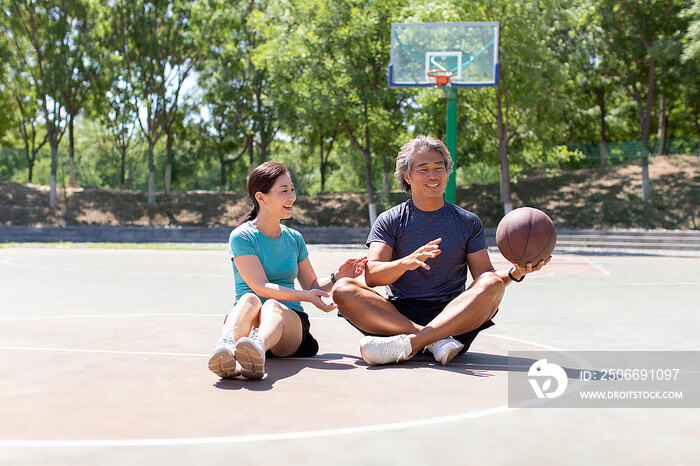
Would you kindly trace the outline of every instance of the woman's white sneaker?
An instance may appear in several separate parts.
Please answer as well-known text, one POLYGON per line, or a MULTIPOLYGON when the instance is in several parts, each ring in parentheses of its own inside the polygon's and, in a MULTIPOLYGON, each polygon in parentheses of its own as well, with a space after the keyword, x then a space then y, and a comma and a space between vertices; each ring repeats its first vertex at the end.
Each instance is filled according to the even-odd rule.
POLYGON ((235 377, 241 374, 241 368, 235 358, 235 351, 236 343, 231 336, 222 336, 217 343, 216 347, 211 354, 208 362, 208 366, 211 371, 223 378, 230 378, 235 377))
POLYGON ((248 379, 262 379, 265 374, 264 366, 265 362, 265 345, 261 338, 258 336, 257 329, 253 329, 248 337, 244 337, 239 339, 236 345, 235 353, 235 357, 241 366, 241 374, 248 379))

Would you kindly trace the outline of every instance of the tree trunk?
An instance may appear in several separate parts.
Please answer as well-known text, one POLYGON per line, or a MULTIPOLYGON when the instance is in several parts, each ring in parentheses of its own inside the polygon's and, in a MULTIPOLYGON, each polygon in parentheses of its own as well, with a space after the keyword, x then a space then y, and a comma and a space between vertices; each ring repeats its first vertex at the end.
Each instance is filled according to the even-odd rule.
POLYGON ((254 141, 250 135, 249 138, 248 150, 249 160, 249 166, 248 171, 249 175, 251 174, 255 167, 254 156, 254 141))
POLYGON ((150 206, 155 204, 155 176, 154 153, 154 144, 149 141, 148 146, 148 165, 149 169, 148 184, 148 198, 147 202, 150 206))
POLYGON ((69 135, 69 186, 75 186, 76 184, 75 162, 74 159, 74 123, 73 125, 74 116, 70 115, 68 123, 69 135))
POLYGON ((369 217, 370 227, 373 225, 377 217, 375 196, 371 173, 371 152, 368 150, 363 150, 363 155, 365 159, 365 171, 366 183, 368 195, 368 203, 369 217))
POLYGON ((121 154, 121 158, 120 177, 120 188, 124 189, 125 185, 125 164, 126 152, 127 150, 125 146, 120 147, 121 154))
POLYGON ((390 174, 391 167, 389 158, 385 158, 384 161, 382 181, 382 197, 384 201, 388 203, 390 191, 390 178, 391 172, 390 174))
POLYGON ((57 171, 58 149, 56 138, 52 136, 51 141, 51 168, 50 181, 49 202, 49 206, 53 208, 57 207, 57 171))
POLYGON ((603 88, 598 88, 596 91, 599 106, 600 110, 600 132, 601 136, 600 151, 600 166, 605 167, 607 163, 607 145, 606 126, 605 121, 606 115, 605 96, 605 92, 603 88))
POLYGON ((320 165, 321 187, 321 192, 325 192, 326 172, 326 162, 324 158, 324 141, 322 136, 319 137, 320 159, 320 165))
POLYGON ((513 210, 510 186, 509 165, 507 150, 508 140, 508 127, 507 123, 504 119, 502 108, 501 96, 497 94, 497 121, 499 148, 499 154, 501 170, 500 179, 500 192, 504 210, 504 215, 513 210))
POLYGON ((666 116, 665 98, 663 93, 659 93, 659 113, 658 130, 657 134, 658 144, 657 155, 663 155, 665 148, 665 141, 667 121, 666 116))
POLYGON ((33 166, 34 164, 32 159, 30 156, 30 149, 28 144, 25 140, 25 154, 28 164, 28 183, 32 183, 33 171, 33 166))
POLYGON ((267 138, 266 138, 261 135, 259 147, 260 153, 259 151, 258 158, 258 166, 266 161, 266 155, 268 143, 267 138))
POLYGON ((224 155, 223 151, 219 151, 220 173, 220 184, 221 190, 222 192, 226 190, 226 166, 224 158, 224 155))
MULTIPOLYGON (((656 65, 655 60, 648 61, 649 73, 647 88, 646 104, 643 113, 640 107, 640 115, 642 130, 642 158, 641 162, 642 168, 642 197, 645 202, 652 200, 652 189, 649 172, 649 142, 651 119, 651 108, 653 103, 656 80, 655 73, 656 65)), ((638 103, 641 104, 641 98, 638 103)))
POLYGON ((168 131, 166 138, 166 163, 164 177, 164 186, 165 194, 170 194, 170 190, 172 177, 172 170, 173 156, 172 151, 173 137, 172 132, 168 131))

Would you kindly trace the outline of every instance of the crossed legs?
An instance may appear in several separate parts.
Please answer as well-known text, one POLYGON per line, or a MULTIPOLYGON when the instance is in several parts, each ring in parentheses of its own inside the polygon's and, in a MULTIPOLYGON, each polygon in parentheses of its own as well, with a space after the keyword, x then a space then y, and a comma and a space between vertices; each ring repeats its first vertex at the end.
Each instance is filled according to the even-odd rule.
POLYGON ((505 285, 499 276, 492 272, 487 272, 476 278, 466 290, 447 305, 444 310, 425 326, 420 326, 401 314, 391 303, 373 290, 357 280, 344 278, 337 282, 332 291, 333 299, 342 315, 363 331, 374 334, 388 336, 402 334, 407 334, 411 342, 412 354, 416 353, 427 345, 444 338, 469 332, 478 328, 495 315, 505 290, 505 285))

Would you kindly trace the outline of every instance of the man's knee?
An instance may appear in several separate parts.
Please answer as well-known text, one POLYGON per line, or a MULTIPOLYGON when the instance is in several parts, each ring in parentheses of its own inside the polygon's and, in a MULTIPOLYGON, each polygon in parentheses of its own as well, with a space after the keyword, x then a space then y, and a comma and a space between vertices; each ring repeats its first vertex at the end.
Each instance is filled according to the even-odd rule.
POLYGON ((345 277, 338 280, 333 287, 331 293, 333 301, 337 304, 341 304, 347 302, 347 300, 352 298, 361 287, 359 282, 354 279, 346 278, 345 277))
POLYGON ((505 284, 501 278, 494 272, 486 272, 478 277, 476 285, 476 290, 478 293, 489 297, 496 301, 500 301, 505 291, 505 284))

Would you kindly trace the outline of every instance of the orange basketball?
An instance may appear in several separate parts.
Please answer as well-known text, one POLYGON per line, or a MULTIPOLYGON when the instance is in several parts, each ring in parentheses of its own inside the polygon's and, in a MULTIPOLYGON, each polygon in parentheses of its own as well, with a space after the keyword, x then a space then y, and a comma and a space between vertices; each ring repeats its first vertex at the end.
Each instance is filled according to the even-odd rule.
POLYGON ((499 250, 503 256, 510 262, 525 267, 529 262, 534 266, 538 264, 540 260, 546 260, 553 252, 557 237, 556 230, 552 221, 545 213, 537 209, 529 207, 523 207, 514 210, 507 214, 499 223, 496 234, 496 239, 499 250))

